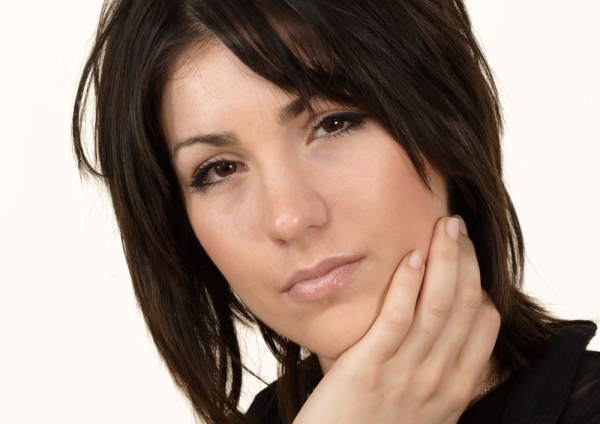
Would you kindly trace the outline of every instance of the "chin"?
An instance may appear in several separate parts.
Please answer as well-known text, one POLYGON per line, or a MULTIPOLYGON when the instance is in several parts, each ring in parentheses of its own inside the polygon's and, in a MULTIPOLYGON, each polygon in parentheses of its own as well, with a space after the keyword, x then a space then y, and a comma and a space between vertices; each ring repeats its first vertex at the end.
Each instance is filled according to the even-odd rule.
POLYGON ((323 316, 324 320, 318 320, 312 336, 304 346, 307 349, 318 356, 323 367, 325 361, 331 365, 336 360, 345 352, 361 340, 368 331, 378 315, 381 308, 381 301, 374 305, 365 305, 359 310, 354 306, 347 304, 342 307, 331 310, 323 316))

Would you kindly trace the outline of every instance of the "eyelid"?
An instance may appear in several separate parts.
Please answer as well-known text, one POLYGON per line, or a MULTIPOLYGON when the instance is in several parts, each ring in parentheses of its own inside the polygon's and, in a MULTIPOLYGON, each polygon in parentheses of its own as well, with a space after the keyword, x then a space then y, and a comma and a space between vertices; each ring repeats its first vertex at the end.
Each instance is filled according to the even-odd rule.
POLYGON ((313 128, 313 129, 322 123, 325 119, 338 116, 338 115, 351 114, 361 115, 360 111, 350 109, 346 109, 340 108, 342 109, 336 109, 326 110, 318 113, 312 114, 309 118, 309 126, 313 128))
MULTIPOLYGON (((310 120, 309 125, 313 134, 328 120, 339 119, 337 120, 346 121, 350 123, 347 127, 334 133, 323 136, 324 137, 333 137, 342 134, 347 131, 351 131, 353 129, 361 128, 364 124, 369 115, 355 110, 340 110, 338 111, 330 111, 316 115, 310 120)), ((317 138, 323 138, 321 137, 314 137, 317 138)))
POLYGON ((205 183, 203 182, 207 175, 214 167, 220 163, 229 163, 227 162, 235 163, 240 161, 226 158, 222 155, 218 155, 208 159, 195 168, 192 176, 191 181, 188 185, 192 188, 194 193, 203 192, 207 189, 229 179, 231 177, 224 178, 220 180, 209 183, 205 183))

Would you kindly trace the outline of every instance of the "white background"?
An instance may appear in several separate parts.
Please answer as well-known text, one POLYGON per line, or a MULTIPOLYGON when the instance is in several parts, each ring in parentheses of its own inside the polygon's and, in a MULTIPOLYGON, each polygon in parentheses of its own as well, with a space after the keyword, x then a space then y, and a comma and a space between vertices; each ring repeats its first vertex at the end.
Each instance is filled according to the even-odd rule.
MULTIPOLYGON (((135 304, 108 200, 89 184, 80 183, 70 148, 70 116, 75 86, 101 5, 98 0, 29 1, 5 4, 0 15, 0 153, 0 423, 192 423, 192 414, 159 360, 135 304)), ((507 127, 504 147, 507 180, 522 221, 529 254, 527 289, 559 315, 570 318, 599 318, 600 284, 600 226, 599 222, 600 154, 600 27, 597 23, 600 7, 595 0, 470 0, 471 15, 501 88, 507 127)), ((263 358, 263 373, 273 379, 272 359, 263 358)), ((258 390, 258 385, 249 385, 247 400, 258 390)), ((600 349, 597 339, 590 346, 600 349)))

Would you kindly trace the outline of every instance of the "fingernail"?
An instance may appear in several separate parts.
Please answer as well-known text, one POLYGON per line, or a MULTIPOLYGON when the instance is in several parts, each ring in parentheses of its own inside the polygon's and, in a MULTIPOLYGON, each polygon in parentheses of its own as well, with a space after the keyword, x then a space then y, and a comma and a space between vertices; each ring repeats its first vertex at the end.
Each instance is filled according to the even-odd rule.
POLYGON ((416 250, 412 252, 408 261, 408 265, 412 268, 419 270, 420 269, 423 262, 423 256, 421 252, 417 250, 416 250))
POLYGON ((465 221, 464 220, 460 215, 455 215, 453 216, 459 220, 459 227, 460 233, 461 233, 468 236, 468 233, 465 221))
POLYGON ((445 230, 448 237, 455 241, 458 240, 458 237, 460 229, 460 224, 458 219, 453 217, 452 218, 448 218, 446 221, 445 230))

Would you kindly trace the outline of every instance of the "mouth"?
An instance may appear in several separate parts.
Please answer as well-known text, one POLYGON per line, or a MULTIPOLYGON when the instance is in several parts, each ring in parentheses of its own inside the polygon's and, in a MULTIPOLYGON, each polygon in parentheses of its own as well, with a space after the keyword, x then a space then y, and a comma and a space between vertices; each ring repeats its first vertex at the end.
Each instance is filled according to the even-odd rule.
POLYGON ((316 301, 337 292, 350 283, 353 276, 362 263, 362 257, 353 256, 330 257, 312 267, 300 270, 294 273, 284 287, 283 293, 293 300, 302 303, 316 301))

